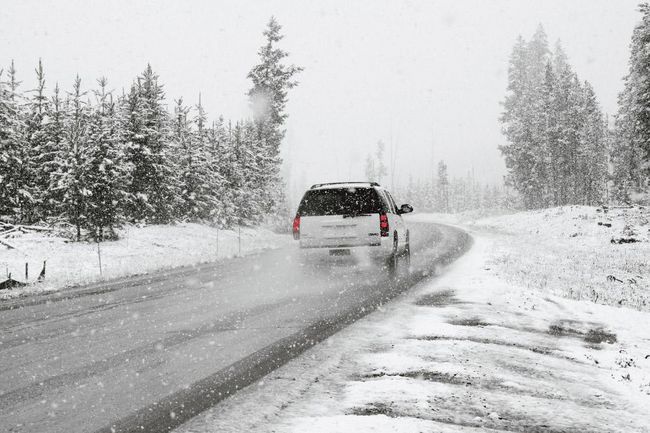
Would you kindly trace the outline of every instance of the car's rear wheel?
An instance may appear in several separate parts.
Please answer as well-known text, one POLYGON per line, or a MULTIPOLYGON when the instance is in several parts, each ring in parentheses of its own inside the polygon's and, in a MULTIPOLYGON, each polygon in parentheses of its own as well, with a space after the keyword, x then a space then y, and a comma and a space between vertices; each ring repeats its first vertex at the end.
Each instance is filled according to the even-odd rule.
POLYGON ((399 268, 399 258, 398 241, 398 237, 396 232, 393 239, 393 246, 389 257, 387 261, 387 270, 391 276, 396 276, 399 268))
POLYGON ((407 230, 406 237, 405 249, 403 255, 403 260, 404 270, 406 275, 410 274, 411 259, 410 238, 410 234, 407 230))
POLYGON ((403 249, 400 251, 397 233, 394 234, 393 247, 387 262, 387 270, 391 279, 398 282, 408 278, 410 273, 411 258, 410 241, 409 232, 406 233, 406 238, 403 249))

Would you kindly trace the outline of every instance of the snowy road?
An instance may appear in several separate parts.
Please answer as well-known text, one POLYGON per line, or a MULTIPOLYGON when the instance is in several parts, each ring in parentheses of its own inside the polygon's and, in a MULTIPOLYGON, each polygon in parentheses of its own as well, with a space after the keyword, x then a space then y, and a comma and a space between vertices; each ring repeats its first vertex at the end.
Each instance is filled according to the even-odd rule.
POLYGON ((287 248, 266 252, 255 256, 88 287, 31 299, 10 301, 0 304, 0 430, 18 432, 132 431, 165 431, 250 383, 403 291, 443 262, 452 260, 469 241, 465 234, 457 229, 429 224, 413 224, 412 229, 414 278, 395 287, 384 274, 370 267, 354 267, 340 264, 324 268, 298 267, 294 249, 287 248))

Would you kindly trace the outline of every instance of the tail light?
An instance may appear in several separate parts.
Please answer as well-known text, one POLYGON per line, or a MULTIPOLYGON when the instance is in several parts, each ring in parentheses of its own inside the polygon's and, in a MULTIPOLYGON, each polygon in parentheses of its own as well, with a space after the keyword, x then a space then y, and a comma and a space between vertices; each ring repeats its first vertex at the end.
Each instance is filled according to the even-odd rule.
POLYGON ((296 215, 293 221, 293 236, 296 240, 300 239, 300 216, 296 215))
POLYGON ((380 235, 383 237, 388 237, 389 235, 389 225, 388 218, 387 214, 383 213, 379 215, 380 229, 380 235))

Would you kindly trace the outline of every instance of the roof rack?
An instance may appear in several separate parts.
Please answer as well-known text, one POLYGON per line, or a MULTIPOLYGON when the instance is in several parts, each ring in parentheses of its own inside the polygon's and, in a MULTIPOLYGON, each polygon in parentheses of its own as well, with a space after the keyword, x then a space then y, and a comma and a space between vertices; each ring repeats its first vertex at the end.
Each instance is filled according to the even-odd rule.
POLYGON ((338 182, 324 183, 320 183, 312 185, 310 189, 312 189, 324 186, 331 185, 353 184, 368 184, 371 186, 375 186, 380 187, 379 183, 375 182, 360 181, 358 182, 354 181, 356 182, 338 182))

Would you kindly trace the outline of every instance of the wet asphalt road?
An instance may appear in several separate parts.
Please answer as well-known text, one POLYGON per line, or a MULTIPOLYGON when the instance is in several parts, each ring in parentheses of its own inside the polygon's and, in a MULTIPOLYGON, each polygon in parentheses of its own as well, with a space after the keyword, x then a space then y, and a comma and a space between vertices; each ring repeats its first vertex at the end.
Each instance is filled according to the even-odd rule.
POLYGON ((435 268, 453 260, 469 247, 471 239, 460 230, 440 225, 411 223, 412 274, 398 280, 368 264, 354 266, 348 261, 328 261, 324 266, 300 265, 295 248, 282 248, 247 257, 67 290, 57 294, 0 302, 0 432, 59 432, 134 431, 157 432, 169 430, 256 380, 412 286, 415 282, 435 272, 435 268))

